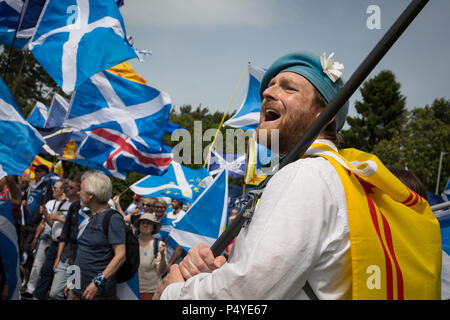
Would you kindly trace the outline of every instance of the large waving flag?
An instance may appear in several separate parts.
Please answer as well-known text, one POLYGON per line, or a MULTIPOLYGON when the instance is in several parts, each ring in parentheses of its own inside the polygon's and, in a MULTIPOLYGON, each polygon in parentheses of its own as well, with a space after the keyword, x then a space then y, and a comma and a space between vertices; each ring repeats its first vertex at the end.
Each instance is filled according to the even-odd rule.
POLYGON ((44 142, 41 136, 23 117, 14 99, 6 85, 0 77, 0 177, 6 174, 21 175, 29 166, 39 151, 44 142))
POLYGON ((208 164, 207 168, 211 175, 215 175, 221 172, 226 167, 230 176, 234 178, 238 178, 245 175, 245 166, 246 158, 245 154, 229 154, 220 152, 216 150, 212 150, 210 156, 208 160, 208 164))
POLYGON ((117 5, 114 0, 51 0, 46 4, 38 26, 29 47, 36 58, 66 94, 71 94, 77 87, 96 73, 116 65, 124 61, 137 57, 135 50, 128 44, 123 20, 117 5))
POLYGON ((211 177, 207 170, 203 167, 199 169, 190 169, 174 161, 172 161, 166 173, 160 176, 154 176, 152 175, 145 177, 134 184, 129 188, 134 192, 145 197, 159 197, 183 198, 192 203, 202 192, 207 187, 211 181, 211 177))
POLYGON ((47 120, 48 115, 49 111, 49 107, 44 104, 40 102, 37 102, 35 106, 30 113, 27 119, 27 120, 32 126, 42 128, 44 127, 47 120))
POLYGON ((169 235, 170 237, 187 251, 196 245, 201 242, 211 246, 225 229, 227 225, 228 217, 228 171, 225 169, 215 178, 213 182, 192 205, 192 206, 181 220, 177 222, 175 226, 169 235))
POLYGON ((78 150, 77 158, 82 160, 76 160, 77 163, 93 168, 122 179, 126 179, 126 171, 131 171, 145 174, 160 175, 166 171, 172 160, 171 147, 154 142, 147 146, 115 130, 99 128, 87 132, 87 137, 78 150))
POLYGON ((22 0, 5 0, 0 2, 0 43, 4 44, 8 46, 12 46, 14 35, 16 35, 16 38, 14 42, 14 47, 18 49, 23 49, 30 40, 35 30, 36 25, 46 0, 34 0, 30 1, 22 0))
POLYGON ((224 125, 236 128, 240 128, 244 130, 255 130, 259 122, 260 116, 261 101, 259 93, 259 89, 262 78, 265 72, 265 70, 261 68, 254 65, 250 64, 248 70, 249 74, 249 78, 248 89, 246 97, 238 110, 235 115, 224 123, 224 125))
POLYGON ((69 108, 69 101, 60 95, 59 94, 55 94, 52 101, 46 122, 44 126, 45 128, 49 128, 62 127, 69 108))
POLYGON ((70 112, 63 126, 71 127, 87 131, 99 128, 108 128, 121 132, 144 145, 157 141, 161 144, 165 129, 167 125, 171 106, 170 97, 165 93, 144 84, 126 79, 106 71, 94 75, 77 90, 73 98, 70 112))
POLYGON ((19 252, 17 234, 12 217, 12 205, 8 202, 0 201, 0 257, 4 270, 8 291, 8 299, 13 300, 19 300, 20 296, 21 280, 19 268, 19 252))

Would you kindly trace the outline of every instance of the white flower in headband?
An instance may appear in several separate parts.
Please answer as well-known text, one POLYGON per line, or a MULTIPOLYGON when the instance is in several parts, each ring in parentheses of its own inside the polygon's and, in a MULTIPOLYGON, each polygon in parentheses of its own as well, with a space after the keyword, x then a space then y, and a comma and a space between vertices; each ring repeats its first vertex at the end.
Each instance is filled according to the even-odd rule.
POLYGON ((344 65, 340 63, 333 60, 332 57, 334 56, 334 52, 329 55, 331 56, 327 57, 325 51, 321 57, 320 55, 320 60, 322 67, 324 73, 330 78, 333 83, 337 81, 341 76, 342 74, 342 70, 344 69, 344 65))

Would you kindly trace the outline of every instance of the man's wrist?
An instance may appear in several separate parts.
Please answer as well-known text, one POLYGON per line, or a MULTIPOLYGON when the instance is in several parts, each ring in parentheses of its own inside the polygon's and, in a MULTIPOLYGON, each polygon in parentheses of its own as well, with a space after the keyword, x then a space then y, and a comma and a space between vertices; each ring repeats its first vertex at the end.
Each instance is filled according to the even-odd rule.
POLYGON ((107 280, 103 274, 101 273, 100 272, 97 276, 92 279, 92 281, 96 286, 97 288, 101 288, 105 287, 106 281, 107 280))

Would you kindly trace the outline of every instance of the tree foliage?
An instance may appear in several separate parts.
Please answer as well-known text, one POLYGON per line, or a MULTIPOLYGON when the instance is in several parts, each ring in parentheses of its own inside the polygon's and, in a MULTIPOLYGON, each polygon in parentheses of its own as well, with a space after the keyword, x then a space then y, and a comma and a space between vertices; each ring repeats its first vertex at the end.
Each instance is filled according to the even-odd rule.
POLYGON ((403 124, 405 120, 405 98, 400 92, 400 83, 396 81, 395 76, 390 70, 384 70, 373 78, 366 81, 360 90, 363 100, 355 102, 355 107, 358 113, 358 117, 348 117, 347 121, 351 129, 342 131, 343 143, 343 147, 353 147, 367 152, 371 152, 374 146, 383 140, 388 140, 392 138, 397 128, 403 124))
MULTIPOLYGON (((450 139, 450 101, 443 98, 434 100, 431 106, 427 105, 423 108, 416 108, 408 113, 407 122, 396 131, 392 138, 382 140, 373 148, 373 152, 388 166, 393 167, 407 168, 415 173, 424 183, 428 190, 434 192, 436 185, 440 153, 450 151, 450 147, 449 143, 450 139)), ((449 157, 444 156, 443 160, 439 191, 442 191, 450 174, 449 157)))
POLYGON ((39 101, 49 106, 54 93, 58 93, 67 97, 29 51, 24 51, 16 49, 11 49, 0 44, 0 64, 1 76, 13 95, 25 119, 31 111, 35 104, 39 101), (7 74, 5 75, 6 70, 7 74))

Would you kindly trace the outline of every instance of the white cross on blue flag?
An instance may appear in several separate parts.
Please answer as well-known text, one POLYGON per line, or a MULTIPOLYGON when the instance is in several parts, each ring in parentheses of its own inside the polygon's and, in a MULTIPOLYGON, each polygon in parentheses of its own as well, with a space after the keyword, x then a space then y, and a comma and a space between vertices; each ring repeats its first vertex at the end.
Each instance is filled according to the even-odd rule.
POLYGON ((123 78, 107 71, 96 74, 78 88, 73 98, 70 110, 64 125, 65 126, 87 131, 99 128, 108 128, 121 132, 144 145, 149 146, 155 142, 162 144, 162 140, 168 121, 171 106, 171 99, 167 94, 145 84, 123 78))
POLYGON ((211 175, 215 175, 222 171, 225 168, 227 168, 230 176, 234 178, 238 178, 245 175, 245 170, 246 154, 233 154, 223 153, 216 150, 212 150, 210 156, 208 160, 208 164, 207 168, 211 175))
POLYGON ((130 189, 137 194, 147 197, 159 197, 157 196, 174 198, 178 199, 183 198, 192 203, 203 191, 210 183, 212 179, 207 170, 203 167, 199 169, 190 169, 174 161, 172 161, 167 171, 162 176, 155 176, 151 175, 143 178, 131 186, 130 189))
POLYGON ((217 175, 213 182, 201 195, 193 204, 182 219, 178 221, 169 235, 170 237, 187 251, 196 245, 201 242, 211 246, 226 228, 228 220, 228 173, 225 168, 221 173, 217 175))
POLYGON ((21 175, 30 165, 44 143, 42 136, 23 118, 15 101, 8 88, 0 77, 0 178, 6 174, 21 175))
POLYGON ((265 72, 265 70, 257 66, 250 64, 248 69, 249 75, 249 79, 247 95, 239 109, 233 117, 226 121, 224 125, 236 128, 240 128, 244 130, 255 130, 259 122, 260 117, 261 99, 259 93, 259 91, 261 80, 265 72))
POLYGON ((124 61, 137 57, 136 51, 128 44, 123 20, 115 0, 49 0, 44 9, 38 26, 30 44, 29 48, 39 62, 66 94, 70 94, 81 84, 94 74, 101 71, 114 66, 124 61))

